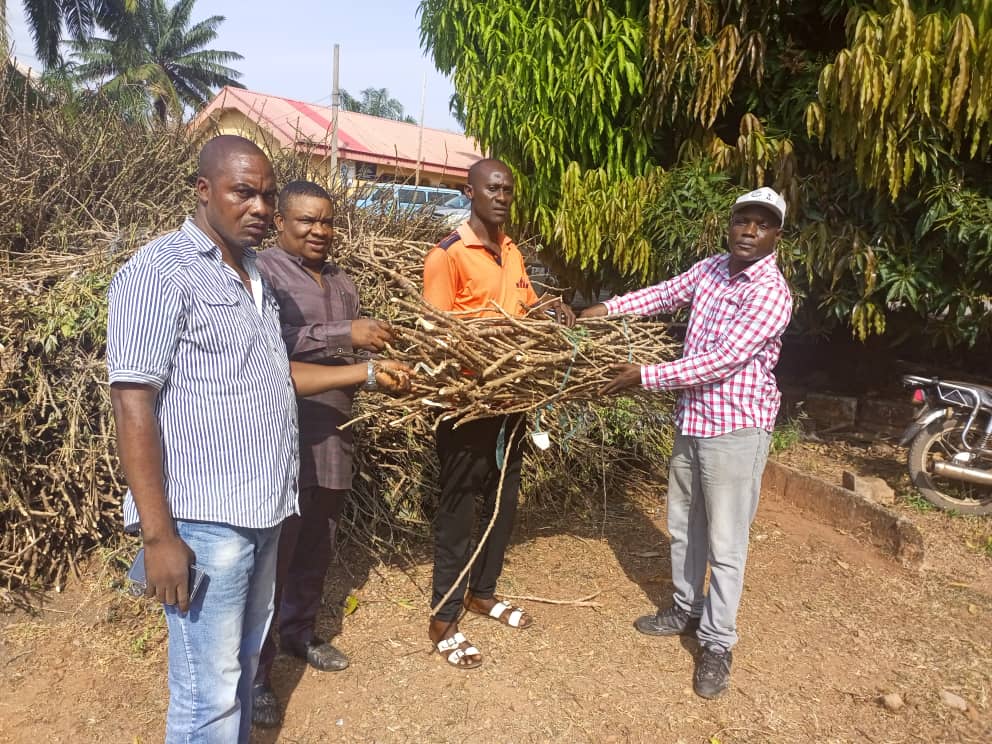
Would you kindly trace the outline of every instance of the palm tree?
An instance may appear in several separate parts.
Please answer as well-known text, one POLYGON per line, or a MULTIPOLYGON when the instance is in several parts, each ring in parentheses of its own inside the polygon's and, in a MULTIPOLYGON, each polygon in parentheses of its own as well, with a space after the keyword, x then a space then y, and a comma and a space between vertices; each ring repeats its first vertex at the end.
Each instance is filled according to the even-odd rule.
POLYGON ((78 64, 75 71, 81 81, 99 83, 100 93, 123 102, 138 100, 151 109, 161 123, 172 117, 181 118, 184 107, 201 107, 214 95, 215 89, 223 86, 244 87, 236 80, 242 75, 225 64, 242 59, 240 54, 203 48, 216 38, 219 25, 225 20, 223 16, 213 16, 190 26, 190 16, 195 0, 180 0, 170 8, 164 0, 138 0, 135 10, 105 26, 110 37, 69 42, 78 64))
MULTIPOLYGON (((79 40, 83 39, 100 23, 106 22, 111 23, 134 4, 134 0, 24 0, 25 18, 34 42, 36 55, 46 67, 57 65, 61 56, 59 47, 62 40, 63 26, 70 37, 79 40)), ((6 0, 0 0, 1 15, 6 16, 6 0)))
POLYGON ((400 101, 390 96, 388 89, 384 88, 370 88, 361 91, 361 98, 357 99, 344 90, 341 91, 341 104, 344 109, 383 118, 412 123, 416 123, 415 119, 405 114, 404 107, 400 101))

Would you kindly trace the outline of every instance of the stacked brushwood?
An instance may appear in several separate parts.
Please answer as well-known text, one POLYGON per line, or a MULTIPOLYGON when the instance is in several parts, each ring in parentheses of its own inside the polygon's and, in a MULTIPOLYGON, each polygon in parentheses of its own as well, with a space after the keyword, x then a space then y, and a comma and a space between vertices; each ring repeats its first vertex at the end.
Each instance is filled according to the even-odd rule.
MULTIPOLYGON (((0 82, 0 163, 0 369, 0 604, 31 599, 32 592, 60 586, 88 551, 120 541, 120 501, 125 488, 116 459, 105 366, 106 289, 115 270, 145 241, 176 226, 191 211, 196 148, 184 131, 127 123, 111 109, 45 101, 11 107, 0 82)), ((620 487, 638 471, 660 463, 671 441, 668 401, 658 398, 631 398, 590 405, 612 361, 656 361, 675 353, 658 326, 605 320, 567 330, 546 319, 459 321, 437 316, 424 323, 428 311, 417 292, 425 252, 441 234, 430 219, 368 216, 354 208, 354 198, 336 193, 341 239, 335 257, 359 285, 366 314, 391 319, 399 331, 390 355, 419 368, 413 393, 397 400, 378 395, 359 396, 355 425, 359 445, 354 492, 346 533, 381 556, 425 535, 425 507, 437 493, 437 465, 433 455, 432 429, 441 414, 465 420, 498 412, 527 411, 529 427, 551 432, 551 449, 528 452, 524 488, 532 501, 564 511, 589 507, 589 495, 620 487)), ((303 157, 273 156, 280 184, 294 178, 322 179, 303 157)))
POLYGON ((669 396, 649 395, 603 401, 600 391, 616 363, 652 363, 672 359, 678 351, 662 324, 622 317, 581 320, 571 329, 550 318, 541 304, 525 316, 465 317, 439 312, 421 298, 419 283, 426 254, 432 244, 367 235, 339 247, 337 260, 357 282, 364 302, 373 314, 392 322, 396 338, 387 355, 407 363, 416 373, 410 394, 395 398, 375 396, 360 400, 355 424, 363 454, 358 460, 351 507, 360 516, 352 521, 352 530, 380 551, 394 549, 404 534, 418 534, 437 494, 438 466, 432 447, 434 427, 444 418, 458 426, 477 419, 516 413, 526 414, 526 428, 516 434, 539 445, 525 450, 523 490, 531 501, 550 508, 588 507, 591 494, 623 489, 633 483, 654 477, 670 451, 672 434, 669 396), (387 538, 371 528, 388 525, 387 538))

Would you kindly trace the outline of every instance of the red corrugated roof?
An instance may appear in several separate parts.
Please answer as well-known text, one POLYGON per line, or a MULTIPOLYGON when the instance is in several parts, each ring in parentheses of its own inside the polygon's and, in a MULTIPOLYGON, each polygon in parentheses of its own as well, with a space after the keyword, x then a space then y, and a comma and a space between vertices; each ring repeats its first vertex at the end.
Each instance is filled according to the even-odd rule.
MULTIPOLYGON (((224 110, 236 110, 265 128, 285 147, 304 144, 328 151, 333 112, 329 107, 236 88, 224 87, 212 101, 198 114, 192 125, 196 129, 224 110)), ((338 116, 338 136, 339 158, 384 164, 400 163, 409 167, 416 166, 419 131, 418 125, 341 110, 338 116)), ((424 127, 421 160, 423 167, 433 170, 465 175, 470 165, 483 156, 474 141, 460 133, 424 127)))

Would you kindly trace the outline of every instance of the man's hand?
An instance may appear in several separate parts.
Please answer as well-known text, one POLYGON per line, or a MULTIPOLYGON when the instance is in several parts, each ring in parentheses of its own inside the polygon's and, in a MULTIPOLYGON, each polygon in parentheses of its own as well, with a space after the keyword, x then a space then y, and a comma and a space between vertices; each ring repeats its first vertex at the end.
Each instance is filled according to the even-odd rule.
POLYGON ((187 612, 189 607, 189 583, 190 567, 195 561, 194 553, 178 535, 173 534, 167 538, 157 539, 144 536, 146 587, 145 596, 156 599, 163 604, 176 605, 181 613, 187 612))
POLYGON ((411 379, 414 375, 414 371, 404 363, 392 360, 378 360, 374 362, 376 370, 375 375, 377 385, 381 391, 393 394, 405 393, 409 391, 411 386, 411 379))
POLYGON ((634 364, 617 364, 610 367, 609 373, 613 378, 602 387, 600 391, 601 395, 610 395, 619 393, 629 388, 641 385, 641 366, 634 364))
POLYGON ((604 303, 598 303, 584 309, 580 312, 579 318, 588 318, 605 317, 609 314, 604 303))
POLYGON ((351 321, 351 336, 352 346, 374 351, 382 351, 388 342, 392 341, 393 337, 392 327, 387 323, 379 320, 362 318, 351 321))
POLYGON ((541 307, 542 310, 550 312, 558 323, 570 328, 575 325, 576 318, 571 308, 560 299, 557 295, 545 294, 536 303, 535 307, 541 307))

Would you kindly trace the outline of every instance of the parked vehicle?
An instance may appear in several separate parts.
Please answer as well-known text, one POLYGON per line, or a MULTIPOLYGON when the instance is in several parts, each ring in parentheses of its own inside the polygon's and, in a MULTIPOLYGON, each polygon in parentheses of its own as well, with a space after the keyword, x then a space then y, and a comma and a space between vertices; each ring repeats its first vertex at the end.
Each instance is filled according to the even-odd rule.
POLYGON ((356 201, 357 208, 387 214, 416 212, 428 207, 438 205, 452 197, 461 195, 459 190, 435 187, 398 184, 381 184, 374 187, 369 195, 356 201))
POLYGON ((433 216, 443 222, 444 226, 454 229, 467 220, 471 213, 471 202, 469 198, 463 194, 459 193, 451 197, 432 208, 432 212, 433 216))
POLYGON ((902 444, 909 444, 908 464, 911 481, 929 502, 942 509, 955 511, 962 514, 992 514, 992 391, 992 387, 970 383, 907 375, 903 377, 903 384, 914 388, 913 401, 921 406, 920 412, 903 434, 902 444))

